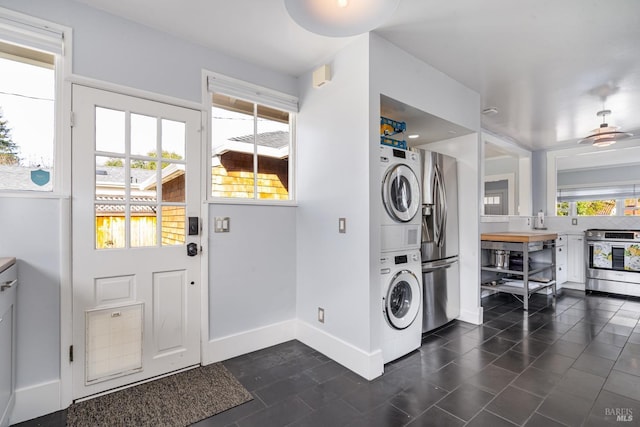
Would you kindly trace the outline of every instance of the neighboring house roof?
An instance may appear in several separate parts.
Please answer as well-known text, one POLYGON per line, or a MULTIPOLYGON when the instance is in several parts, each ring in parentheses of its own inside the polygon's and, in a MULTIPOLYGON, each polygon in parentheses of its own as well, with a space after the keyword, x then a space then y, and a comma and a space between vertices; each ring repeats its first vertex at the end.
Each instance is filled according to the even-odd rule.
MULTIPOLYGON (((258 146, 269 147, 278 149, 284 147, 288 147, 289 143, 289 132, 281 131, 275 131, 271 132, 258 133, 256 136, 256 142, 258 146)), ((230 138, 229 140, 234 141, 238 141, 253 144, 254 140, 254 134, 230 138)))
MULTIPOLYGON (((40 169, 52 173, 51 169, 34 167, 28 167, 16 165, 0 165, 0 190, 36 191, 45 192, 52 191, 52 181, 43 186, 39 186, 31 181, 31 172, 40 169)), ((51 179, 54 177, 51 174, 51 179)))
MULTIPOLYGON (((106 166, 96 166, 96 181, 99 183, 124 183, 126 178, 124 167, 106 166)), ((154 170, 135 168, 130 168, 130 177, 131 183, 139 183, 144 181, 151 177, 155 176, 156 171, 154 170)))
MULTIPOLYGON (((257 155, 262 156, 283 159, 289 156, 289 149, 290 133, 286 131, 259 132, 256 136, 257 150, 257 155)), ((218 145, 213 145, 213 152, 214 156, 223 154, 230 151, 245 153, 254 153, 254 134, 249 134, 230 138, 218 145)))

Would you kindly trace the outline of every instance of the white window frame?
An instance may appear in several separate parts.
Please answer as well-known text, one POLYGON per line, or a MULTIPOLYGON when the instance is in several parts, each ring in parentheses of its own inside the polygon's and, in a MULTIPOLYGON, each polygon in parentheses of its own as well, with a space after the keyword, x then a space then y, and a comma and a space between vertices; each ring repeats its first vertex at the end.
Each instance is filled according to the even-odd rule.
POLYGON ((204 84, 203 97, 207 112, 205 123, 207 123, 206 172, 206 202, 212 204, 232 204, 296 206, 296 194, 295 190, 296 184, 296 161, 296 116, 299 110, 297 97, 214 72, 203 71, 204 84), (211 175, 212 163, 212 125, 211 121, 212 109, 211 97, 212 93, 218 93, 268 107, 290 112, 290 133, 291 137, 289 151, 288 167, 289 185, 288 190, 289 200, 282 200, 260 199, 256 197, 257 193, 254 193, 254 198, 232 198, 212 197, 212 179, 211 175))
POLYGON ((71 181, 70 168, 64 165, 70 165, 71 155, 70 139, 71 109, 70 103, 71 85, 68 83, 72 68, 72 32, 71 28, 0 7, 0 38, 8 43, 19 45, 32 49, 44 51, 54 55, 55 81, 54 126, 54 150, 52 191, 4 190, 0 190, 0 197, 60 198, 69 198, 71 191, 71 181))

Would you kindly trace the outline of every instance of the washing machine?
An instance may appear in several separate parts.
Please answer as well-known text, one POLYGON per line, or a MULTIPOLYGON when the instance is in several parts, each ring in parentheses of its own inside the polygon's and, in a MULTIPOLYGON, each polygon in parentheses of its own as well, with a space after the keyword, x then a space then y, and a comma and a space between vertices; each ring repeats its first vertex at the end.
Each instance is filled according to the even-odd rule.
POLYGON ((419 249, 381 253, 381 294, 382 316, 382 332, 381 347, 383 359, 385 364, 401 357, 421 347, 422 327, 422 293, 421 270, 421 258, 419 249))
POLYGON ((419 248, 421 244, 421 216, 420 163, 420 154, 416 152, 380 145, 380 159, 382 183, 381 187, 382 201, 381 226, 381 251, 386 252, 419 248))

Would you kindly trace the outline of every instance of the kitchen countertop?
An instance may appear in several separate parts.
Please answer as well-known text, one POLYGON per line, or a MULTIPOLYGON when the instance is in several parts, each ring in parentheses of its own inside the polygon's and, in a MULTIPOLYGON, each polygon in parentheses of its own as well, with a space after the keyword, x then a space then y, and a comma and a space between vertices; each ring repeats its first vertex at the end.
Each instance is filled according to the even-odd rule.
POLYGON ((481 240, 486 241, 515 242, 523 243, 540 241, 553 240, 557 239, 557 233, 549 232, 543 232, 540 231, 536 232, 503 232, 485 233, 481 234, 481 240))
POLYGON ((16 258, 14 257, 0 257, 0 273, 4 271, 16 263, 16 258))

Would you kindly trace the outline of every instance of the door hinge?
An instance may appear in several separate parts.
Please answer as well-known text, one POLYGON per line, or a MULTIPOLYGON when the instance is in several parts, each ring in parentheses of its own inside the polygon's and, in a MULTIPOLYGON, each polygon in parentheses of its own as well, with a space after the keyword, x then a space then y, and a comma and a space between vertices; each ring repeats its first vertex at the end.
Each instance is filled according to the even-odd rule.
POLYGON ((75 114, 72 110, 70 113, 70 126, 73 127, 75 126, 75 114))
POLYGON ((73 346, 72 344, 69 348, 69 362, 73 362, 74 357, 73 356, 73 346))

